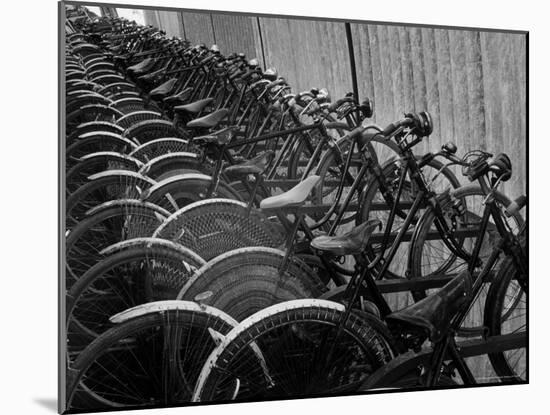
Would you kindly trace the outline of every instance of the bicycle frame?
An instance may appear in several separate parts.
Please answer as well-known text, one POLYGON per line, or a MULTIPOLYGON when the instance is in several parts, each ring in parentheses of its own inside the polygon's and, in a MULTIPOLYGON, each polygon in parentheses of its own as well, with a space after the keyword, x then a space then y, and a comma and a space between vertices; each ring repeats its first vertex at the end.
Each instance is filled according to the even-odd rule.
MULTIPOLYGON (((468 264, 470 275, 474 275, 470 299, 452 319, 449 328, 443 338, 435 344, 432 351, 411 355, 407 353, 402 354, 403 359, 398 359, 382 376, 391 376, 391 371, 398 371, 397 377, 418 366, 425 366, 426 381, 425 386, 430 387, 436 386, 442 373, 443 364, 447 360, 452 361, 465 385, 476 385, 477 381, 465 361, 466 357, 487 353, 490 349, 508 350, 520 347, 525 344, 525 337, 518 333, 510 335, 504 340, 474 344, 470 342, 465 348, 462 344, 457 344, 455 335, 464 321, 472 305, 476 300, 484 283, 490 275, 491 271, 499 261, 500 256, 504 253, 511 256, 521 275, 526 275, 526 259, 520 248, 516 249, 519 244, 516 237, 507 230, 500 210, 484 177, 478 178, 481 186, 487 197, 481 223, 481 236, 486 233, 491 217, 501 238, 490 254, 482 269, 477 275, 473 274, 483 241, 482 237, 477 238, 472 257, 468 264)), ((518 281, 523 290, 527 293, 527 280, 521 277, 518 281)), ((406 345, 400 345, 400 349, 407 350, 406 345)))

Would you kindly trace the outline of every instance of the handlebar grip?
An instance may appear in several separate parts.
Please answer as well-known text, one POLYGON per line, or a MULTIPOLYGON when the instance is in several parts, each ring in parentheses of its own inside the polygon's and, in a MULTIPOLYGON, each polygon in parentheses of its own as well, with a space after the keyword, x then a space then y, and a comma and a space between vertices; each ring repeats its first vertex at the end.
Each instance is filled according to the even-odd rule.
POLYGON ((349 102, 353 102, 355 101, 353 97, 345 97, 338 100, 328 108, 332 112, 337 111, 335 110, 343 104, 349 102))
POLYGON ((521 210, 527 203, 527 196, 525 195, 521 195, 509 204, 505 210, 506 215, 509 217, 515 214, 521 210))
POLYGON ((387 126, 382 132, 382 135, 387 136, 385 137, 392 135, 396 129, 397 130, 401 125, 401 122, 395 122, 397 123, 392 123, 387 126))

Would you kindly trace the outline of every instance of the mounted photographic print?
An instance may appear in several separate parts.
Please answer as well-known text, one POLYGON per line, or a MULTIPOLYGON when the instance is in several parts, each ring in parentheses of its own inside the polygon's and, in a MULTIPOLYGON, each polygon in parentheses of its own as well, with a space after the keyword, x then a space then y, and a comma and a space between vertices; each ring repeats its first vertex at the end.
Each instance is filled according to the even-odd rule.
POLYGON ((527 251, 527 32, 252 14, 71 2, 60 2, 60 248, 60 411, 67 413, 336 396, 528 382, 527 313, 528 260, 527 251))

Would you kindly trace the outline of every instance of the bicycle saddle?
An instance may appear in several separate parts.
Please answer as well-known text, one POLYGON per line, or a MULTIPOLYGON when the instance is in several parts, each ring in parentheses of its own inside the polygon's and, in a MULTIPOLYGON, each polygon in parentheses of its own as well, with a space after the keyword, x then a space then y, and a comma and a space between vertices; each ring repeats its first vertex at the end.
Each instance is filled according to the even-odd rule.
POLYGON ((192 128, 212 128, 218 125, 228 114, 229 110, 224 108, 202 117, 198 118, 187 123, 185 127, 192 128))
POLYGON ((155 71, 148 73, 145 71, 137 73, 135 73, 136 77, 139 74, 138 79, 142 81, 151 82, 155 80, 155 78, 156 78, 164 74, 165 70, 166 69, 162 68, 155 71))
POLYGON ((188 99, 189 95, 195 90, 191 87, 188 87, 181 91, 180 93, 164 98, 164 101, 168 103, 177 102, 184 102, 188 99))
POLYGON ((148 58, 136 64, 131 66, 127 68, 127 71, 132 72, 135 74, 141 73, 145 72, 152 67, 154 63, 154 59, 152 58, 148 58))
POLYGON ((377 219, 372 219, 355 227, 350 231, 342 235, 336 236, 331 236, 325 235, 314 238, 310 243, 311 247, 319 251, 337 256, 354 255, 363 252, 366 248, 369 239, 375 229, 381 227, 381 221, 377 219))
POLYGON ((150 97, 153 98, 163 98, 169 94, 173 89, 178 80, 177 78, 172 78, 159 86, 150 91, 150 97))
POLYGON ((233 137, 238 129, 235 125, 230 127, 224 128, 208 135, 200 136, 193 138, 193 143, 202 146, 210 144, 214 144, 220 146, 222 146, 230 142, 233 137))
POLYGON ((196 114, 200 112, 208 105, 215 100, 212 98, 207 98, 205 99, 199 100, 191 103, 174 107, 174 110, 179 112, 192 114, 196 114))
POLYGON ((469 273, 466 269, 450 281, 438 291, 410 306, 390 314, 386 318, 386 322, 390 328, 398 328, 407 332, 413 333, 419 330, 425 333, 432 342, 436 342, 441 340, 449 325, 452 319, 460 309, 463 304, 468 301, 472 291, 472 280, 469 273))
POLYGON ((314 175, 307 178, 286 192, 279 195, 273 196, 263 199, 260 203, 260 209, 266 210, 273 209, 279 209, 284 207, 299 206, 304 203, 312 190, 318 183, 320 179, 320 176, 314 175))
POLYGON ((250 174, 261 174, 269 164, 273 158, 276 152, 270 150, 258 155, 251 159, 236 165, 230 166, 224 169, 224 173, 232 177, 241 177, 246 176, 250 174))

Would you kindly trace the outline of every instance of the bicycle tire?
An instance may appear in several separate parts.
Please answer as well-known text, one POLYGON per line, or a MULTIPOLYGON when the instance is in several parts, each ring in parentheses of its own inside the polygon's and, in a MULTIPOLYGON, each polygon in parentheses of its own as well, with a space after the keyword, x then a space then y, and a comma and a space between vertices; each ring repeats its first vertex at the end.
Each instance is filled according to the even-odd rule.
POLYGON ((313 272, 303 262, 296 258, 291 258, 283 272, 281 266, 285 255, 283 251, 266 247, 248 247, 234 250, 221 255, 209 261, 190 278, 182 288, 177 299, 191 299, 198 294, 208 291, 213 293, 208 301, 209 305, 220 309, 239 321, 244 319, 256 312, 277 303, 300 298, 317 298, 327 289, 313 272))
POLYGON ((94 410, 130 408, 175 404, 184 404, 190 401, 193 388, 204 362, 215 346, 215 342, 210 333, 211 329, 224 336, 237 324, 234 320, 220 311, 207 306, 200 306, 194 303, 178 301, 150 303, 148 307, 154 309, 118 324, 92 342, 78 357, 70 367, 67 385, 67 407, 73 410, 94 410), (180 371, 176 377, 175 387, 167 390, 168 381, 162 385, 154 384, 159 379, 165 379, 163 375, 175 375, 169 369, 180 371), (145 341, 147 334, 157 341, 156 333, 166 336, 169 343, 160 341, 166 348, 151 347, 157 345, 150 339, 145 341), (167 367, 161 363, 163 358, 175 358, 175 365, 167 367), (129 395, 132 390, 145 395, 146 399, 140 399, 139 394, 129 395), (143 368, 143 372, 137 371, 137 367, 143 368), (121 379, 128 385, 120 385, 121 379), (155 396, 151 400, 151 392, 155 396), (143 359, 138 361, 137 356, 143 359))
MULTIPOLYGON (((428 238, 428 234, 436 216, 432 209, 425 211, 415 228, 410 250, 410 278, 424 278, 451 272, 458 273, 464 265, 464 261, 458 264, 454 264, 456 260, 456 256, 451 253, 445 245, 441 241, 441 246, 446 252, 442 254, 443 259, 443 265, 437 265, 435 270, 424 271, 423 266, 423 252, 426 248, 428 238)), ((452 198, 461 200, 467 216, 461 215, 464 219, 464 224, 467 219, 470 223, 480 220, 480 216, 473 211, 482 203, 486 196, 478 185, 474 184, 470 184, 455 189, 452 193, 452 198), (478 202, 472 198, 476 196, 480 197, 478 202)), ((501 206, 508 206, 510 200, 502 193, 497 191, 494 193, 496 202, 501 206)), ((523 219, 519 213, 517 213, 507 220, 519 229, 523 223, 523 219)), ((453 213, 453 203, 451 199, 442 204, 443 210, 453 213)), ((419 289, 417 299, 424 298, 425 293, 419 289)), ((425 266, 431 266, 431 264, 425 264, 425 266)), ((480 254, 483 254, 483 248, 480 254)), ((437 244, 439 240, 435 240, 437 244)))
POLYGON ((165 137, 146 142, 133 150, 130 155, 146 163, 157 157, 170 153, 184 152, 188 152, 189 145, 187 140, 175 137, 165 137))
MULTIPOLYGON (((172 122, 161 119, 148 119, 134 124, 125 131, 125 136, 137 139, 141 143, 145 143, 159 138, 168 137, 180 137, 180 133, 177 128, 175 128, 172 122)), ((144 108, 140 109, 144 111, 144 108)))
POLYGON ((131 171, 123 170, 110 170, 93 175, 89 177, 89 182, 82 186, 69 196, 66 201, 66 220, 67 228, 69 229, 85 217, 85 212, 94 207, 110 200, 121 199, 139 199, 143 191, 155 184, 153 180, 147 177, 131 171))
MULTIPOLYGON (((300 168, 300 164, 306 166, 313 154, 310 152, 305 140, 299 140, 295 144, 288 158, 287 177, 290 179, 301 179, 303 172, 300 168)), ((337 140, 345 135, 344 123, 341 128, 334 128, 328 129, 329 134, 333 139, 337 140)), ((319 130, 310 130, 303 133, 304 135, 308 134, 313 150, 321 139, 318 137, 311 137, 312 133, 319 136, 321 134, 319 130)), ((318 160, 314 161, 314 167, 312 173, 319 166, 327 149, 324 149, 319 155, 318 160)), ((325 121, 334 122, 333 117, 328 116, 325 121)))
MULTIPOLYGON (((373 178, 368 183, 362 193, 362 197, 359 203, 359 210, 356 220, 356 225, 374 218, 379 219, 382 223, 382 228, 384 230, 391 207, 387 207, 388 210, 373 211, 375 204, 386 205, 385 199, 379 190, 380 186, 379 181, 373 178)), ((410 249, 411 243, 406 241, 402 241, 398 248, 397 252, 387 271, 386 278, 405 278, 408 264, 407 260, 410 249), (399 258, 403 259, 400 262, 395 260, 399 258)), ((442 179, 437 185, 438 189, 442 189, 447 187, 454 189, 460 187, 460 183, 453 173, 437 160, 433 160, 422 169, 423 175, 429 176, 429 172, 441 172, 440 178, 442 179)), ((382 174, 388 184, 396 183, 391 189, 394 194, 398 191, 396 185, 400 177, 402 166, 401 161, 397 160, 391 160, 382 165, 382 174)), ((405 202, 412 203, 416 194, 415 184, 406 179, 401 196, 400 202, 405 202)), ((398 233, 405 219, 396 214, 391 231, 394 233, 398 233)), ((380 248, 377 244, 371 246, 374 252, 378 252, 380 248)), ((404 213, 408 214, 408 209, 403 209, 404 213)), ((422 215, 421 211, 417 215, 417 219, 422 215)))
POLYGON ((70 133, 72 129, 81 124, 86 122, 99 121, 103 121, 114 122, 123 115, 123 113, 109 106, 98 104, 89 104, 70 112, 66 111, 67 116, 66 118, 67 132, 70 133))
POLYGON ((190 250, 169 241, 151 238, 137 238, 116 244, 102 251, 103 259, 93 266, 73 284, 67 294, 66 303, 67 316, 66 314, 68 348, 76 350, 112 326, 110 317, 132 307, 154 301, 175 299, 183 286, 191 275, 205 263, 203 259, 190 250))
POLYGON ((117 125, 124 129, 128 129, 133 125, 146 120, 157 119, 161 119, 162 115, 158 112, 147 110, 140 110, 138 111, 130 112, 119 118, 116 122, 117 125))
MULTIPOLYGON (((212 177, 203 174, 193 173, 187 173, 170 177, 158 182, 143 193, 142 199, 156 204, 171 212, 175 212, 180 209, 192 203, 205 199, 211 185, 212 177)), ((217 191, 210 196, 213 198, 219 197, 219 198, 239 200, 240 195, 221 180, 218 184, 217 191)))
POLYGON ((96 264, 101 258, 100 252, 112 244, 128 239, 151 236, 155 229, 169 216, 169 212, 153 204, 133 199, 120 199, 113 201, 106 202, 86 212, 86 217, 73 228, 66 237, 65 251, 66 283, 67 289, 92 266, 96 264))
MULTIPOLYGON (((432 209, 425 211, 414 230, 409 253, 410 268, 409 279, 415 279, 426 278, 444 274, 454 275, 466 267, 464 260, 458 258, 444 245, 443 241, 436 239, 432 241, 428 239, 429 231, 434 230, 432 226, 435 216, 432 209), (429 264, 424 260, 424 256, 429 256, 431 263, 429 264), (442 259, 438 263, 436 256, 442 259), (425 267, 429 267, 427 273, 425 267)), ((473 225, 480 220, 480 216, 475 213, 476 206, 480 205, 486 196, 476 184, 469 184, 453 191, 453 197, 461 201, 461 206, 465 206, 465 214, 457 215, 457 229, 466 228, 473 225)), ((460 336, 478 336, 483 329, 484 304, 491 284, 485 283, 475 300, 471 303, 469 311, 459 331, 460 336)), ((487 258, 492 248, 494 239, 498 237, 496 230, 490 227, 484 236, 484 240, 480 254, 480 259, 487 258)), ((456 238, 467 253, 473 247, 477 239, 477 235, 470 237, 456 238)), ((426 296, 430 291, 414 289, 411 293, 414 301, 418 301, 426 296)), ((495 192, 495 200, 502 206, 507 206, 510 202, 506 196, 499 192, 495 192)), ((508 219, 507 221, 519 228, 523 224, 523 220, 519 213, 508 219)), ((448 200, 442 207, 444 211, 453 216, 456 212, 452 205, 452 200, 448 200)))
POLYGON ((161 181, 169 177, 189 173, 201 173, 202 165, 197 154, 188 152, 170 152, 156 157, 148 162, 140 169, 140 173, 146 175, 156 181, 161 181))
MULTIPOLYGON (((527 295, 518 283, 519 272, 515 267, 512 258, 507 257, 501 264, 497 275, 489 290, 485 304, 484 323, 488 330, 487 336, 497 336, 511 333, 524 332, 527 337, 527 295)), ((527 349, 523 348, 502 352, 496 352, 487 354, 492 366, 502 382, 508 383, 527 382, 527 349)), ((520 276, 525 279, 528 276, 520 276)))
POLYGON ((282 399, 293 397, 331 396, 355 391, 369 375, 392 358, 393 351, 375 324, 371 324, 372 317, 353 311, 345 322, 336 343, 334 331, 339 327, 345 307, 339 304, 322 300, 307 299, 284 302, 264 309, 246 319, 230 332, 209 357, 197 381, 193 397, 194 402, 205 402, 235 400, 282 399), (251 344, 255 344, 261 352, 262 360, 252 353, 251 344), (325 361, 331 357, 336 357, 334 361, 325 361))
POLYGON ((65 153, 68 167, 74 165, 78 159, 85 155, 102 151, 114 151, 125 155, 138 146, 135 143, 117 134, 109 132, 96 131, 88 133, 82 135, 67 148, 65 153))
POLYGON ((137 172, 142 165, 140 161, 127 155, 116 152, 107 151, 103 151, 84 155, 75 165, 68 170, 65 181, 65 188, 68 195, 73 192, 83 185, 88 182, 88 177, 101 172, 109 170, 127 170, 137 172))
POLYGON ((87 133, 99 131, 105 131, 120 135, 124 134, 124 129, 116 124, 105 121, 91 121, 79 125, 75 127, 67 137, 66 142, 66 148, 71 144, 80 136, 87 133))

